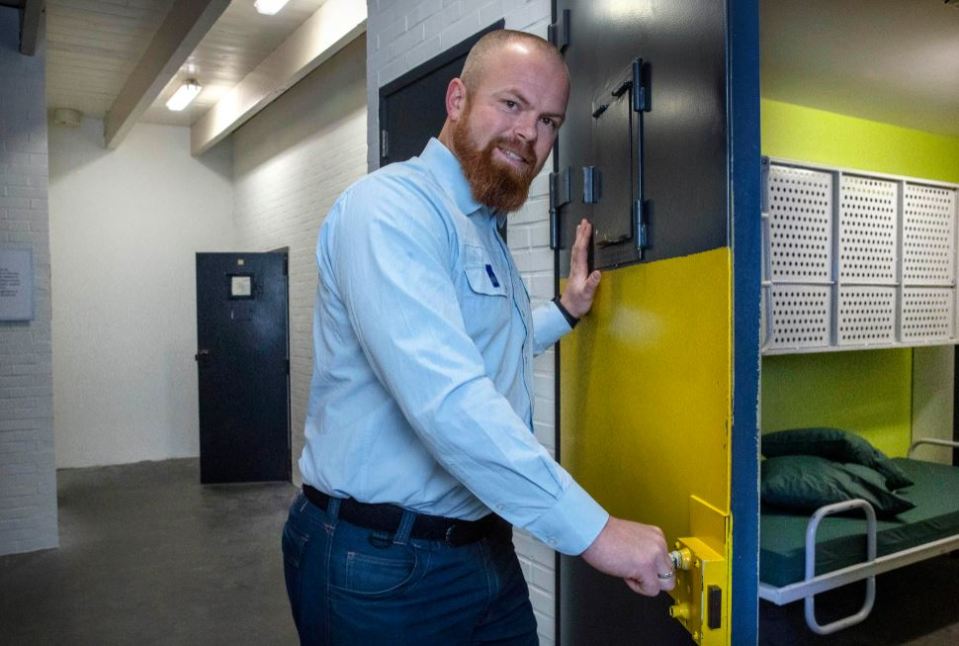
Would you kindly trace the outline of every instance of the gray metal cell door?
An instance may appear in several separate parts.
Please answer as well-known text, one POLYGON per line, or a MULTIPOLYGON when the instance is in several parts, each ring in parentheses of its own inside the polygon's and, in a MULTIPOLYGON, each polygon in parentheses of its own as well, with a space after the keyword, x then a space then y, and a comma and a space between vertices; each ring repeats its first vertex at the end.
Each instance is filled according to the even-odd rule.
MULTIPOLYGON (((565 124, 559 134, 552 191, 555 209, 554 242, 569 250, 580 218, 587 217, 594 223, 594 255, 597 269, 688 255, 727 244, 727 214, 724 208, 727 192, 726 3, 713 0, 638 1, 624 4, 615 0, 556 0, 551 36, 562 49, 573 80, 565 124)), ((569 258, 561 256, 561 275, 565 275, 569 258)))
POLYGON ((287 255, 283 253, 197 253, 196 258, 197 321, 197 352, 201 483, 214 483, 291 480, 291 466, 288 339, 288 294, 287 255))
MULTIPOLYGON (((599 502, 624 517, 664 526, 671 548, 705 517, 724 529, 707 535, 727 554, 720 559, 733 571, 727 588, 712 595, 705 625, 726 644, 755 644, 755 560, 758 519, 755 410, 757 405, 759 247, 758 240, 758 43, 757 4, 752 0, 554 0, 550 37, 563 54, 571 74, 571 92, 564 125, 559 133, 550 180, 551 244, 555 250, 559 276, 567 276, 576 226, 584 216, 594 223, 591 261, 605 272, 599 307, 560 345, 556 395, 560 461, 599 502), (606 446, 637 446, 657 424, 597 428, 597 418, 621 419, 613 409, 634 406, 636 391, 650 392, 658 366, 632 380, 607 384, 590 359, 612 344, 627 357, 664 357, 689 366, 689 374, 705 368, 672 350, 667 334, 632 340, 622 333, 622 316, 631 312, 655 319, 659 313, 689 312, 661 322, 674 331, 696 316, 697 303, 681 286, 671 304, 657 310, 656 294, 671 277, 693 275, 693 262, 703 262, 701 278, 725 287, 735 265, 735 330, 727 319, 701 327, 724 343, 735 332, 735 386, 719 392, 724 404, 708 422, 726 421, 726 404, 736 407, 735 423, 709 425, 710 445, 683 446, 684 459, 721 446, 709 456, 723 482, 732 483, 707 514, 675 468, 653 488, 636 488, 640 478, 654 472, 686 437, 681 426, 667 452, 654 440, 632 470, 619 455, 606 454, 606 446), (713 259, 730 257, 735 248, 737 262, 724 264, 713 259), (731 599, 731 617, 721 614, 731 599)), ((599 573, 577 557, 559 556, 558 642, 565 646, 634 644, 681 645, 713 643, 681 613, 690 606, 676 605, 676 620, 668 614, 673 601, 664 593, 651 599, 632 593, 622 581, 599 573)), ((683 419, 685 391, 658 389, 656 409, 642 412, 651 420, 683 419)), ((720 360, 712 383, 729 383, 729 365, 720 360)), ((695 586, 676 588, 692 598, 695 586)), ((707 614, 696 610, 697 622, 707 614)))

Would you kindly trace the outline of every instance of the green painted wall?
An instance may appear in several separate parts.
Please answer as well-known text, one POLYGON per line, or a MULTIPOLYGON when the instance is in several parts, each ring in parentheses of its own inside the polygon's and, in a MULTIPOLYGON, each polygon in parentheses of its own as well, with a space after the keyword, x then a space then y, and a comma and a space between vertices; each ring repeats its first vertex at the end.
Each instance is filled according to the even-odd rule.
POLYGON ((762 150, 764 155, 836 166, 959 183, 959 138, 940 135, 764 99, 761 103, 761 124, 762 150))
POLYGON ((890 455, 905 455, 910 441, 912 386, 912 350, 907 348, 883 350, 836 352, 763 357, 761 374, 762 390, 762 432, 802 427, 825 426, 837 427, 857 432, 867 438, 875 446, 890 455))
MULTIPOLYGON (((835 426, 858 432, 889 455, 904 455, 910 442, 912 411, 912 350, 900 349, 806 354, 763 358, 761 383, 762 391, 761 432, 808 426, 835 426)), ((761 103, 762 154, 799 161, 959 183, 959 139, 764 99, 761 103)))

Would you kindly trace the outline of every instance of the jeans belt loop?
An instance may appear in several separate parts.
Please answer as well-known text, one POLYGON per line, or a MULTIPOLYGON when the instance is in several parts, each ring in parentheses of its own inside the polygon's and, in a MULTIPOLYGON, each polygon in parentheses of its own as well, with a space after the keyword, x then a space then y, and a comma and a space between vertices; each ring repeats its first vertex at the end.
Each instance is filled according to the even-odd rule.
POLYGON ((408 543, 417 514, 415 512, 408 510, 404 510, 398 527, 393 539, 393 543, 396 545, 404 545, 408 543))
POLYGON ((334 521, 338 519, 340 507, 342 503, 342 499, 335 497, 330 497, 326 509, 327 513, 334 521))

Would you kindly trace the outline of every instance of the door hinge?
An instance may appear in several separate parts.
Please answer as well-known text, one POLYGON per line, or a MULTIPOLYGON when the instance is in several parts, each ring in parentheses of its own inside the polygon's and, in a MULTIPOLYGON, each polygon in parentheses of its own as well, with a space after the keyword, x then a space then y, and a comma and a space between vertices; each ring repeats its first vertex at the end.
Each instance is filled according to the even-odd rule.
POLYGON ((549 245, 552 250, 560 249, 559 240, 559 210, 571 201, 571 184, 572 168, 568 167, 559 173, 549 173, 549 193, 550 237, 549 245))
POLYGON ((601 195, 601 173, 599 169, 594 166, 582 166, 583 178, 583 202, 587 204, 595 204, 599 202, 601 195))
POLYGON ((633 110, 637 112, 649 112, 651 108, 651 80, 649 72, 649 64, 645 62, 642 58, 636 58, 632 64, 632 84, 631 82, 633 110))
POLYGON ((570 43, 570 10, 565 8, 560 15, 557 21, 548 26, 548 39, 560 52, 564 52, 570 43))
POLYGON ((634 220, 633 227, 635 234, 636 249, 641 252, 648 247, 648 242, 647 223, 648 217, 648 201, 644 200, 636 200, 633 204, 633 214, 634 220))
POLYGON ((381 158, 385 158, 389 156, 389 132, 385 129, 381 129, 381 140, 380 142, 381 158))

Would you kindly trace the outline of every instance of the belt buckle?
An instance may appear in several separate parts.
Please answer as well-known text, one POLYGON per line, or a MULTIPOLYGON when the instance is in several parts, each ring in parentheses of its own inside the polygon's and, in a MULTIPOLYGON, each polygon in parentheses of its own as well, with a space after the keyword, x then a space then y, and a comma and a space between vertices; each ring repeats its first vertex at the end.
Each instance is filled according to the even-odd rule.
POLYGON ((456 525, 454 524, 450 524, 445 533, 444 541, 448 546, 453 547, 457 547, 452 541, 453 535, 456 525))

